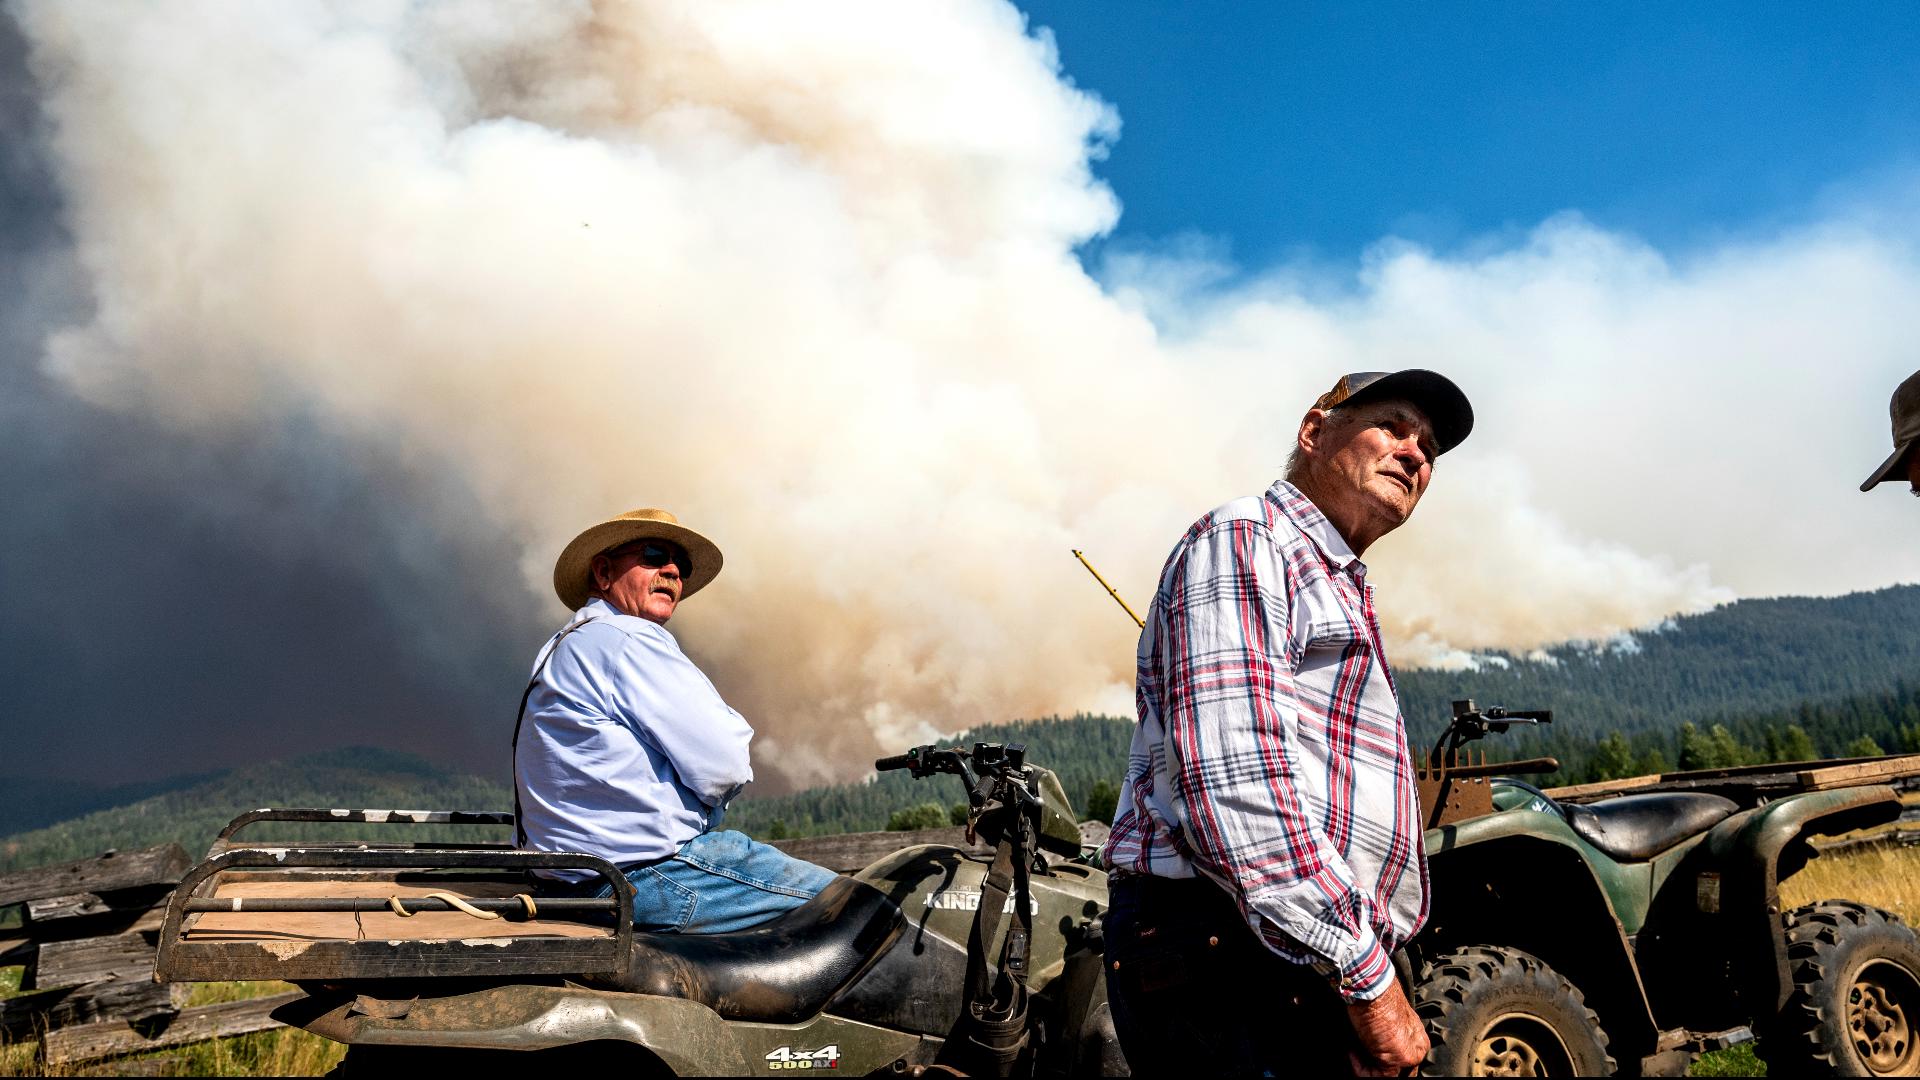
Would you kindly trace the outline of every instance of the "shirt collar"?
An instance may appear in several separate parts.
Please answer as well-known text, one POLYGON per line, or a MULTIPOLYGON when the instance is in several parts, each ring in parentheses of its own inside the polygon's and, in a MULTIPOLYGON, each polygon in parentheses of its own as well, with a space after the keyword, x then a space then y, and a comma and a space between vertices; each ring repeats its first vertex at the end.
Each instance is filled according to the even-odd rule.
POLYGON ((602 597, 591 597, 586 604, 575 612, 574 621, 601 618, 616 618, 655 625, 662 631, 670 632, 664 625, 624 613, 602 597))
POLYGON ((575 613, 575 619, 600 618, 624 616, 623 612, 616 608, 608 601, 600 597, 591 597, 588 602, 575 613))
POLYGON ((1339 569, 1353 573, 1357 577, 1365 577, 1366 566, 1321 510, 1295 486, 1284 480, 1278 480, 1268 490, 1266 497, 1306 536, 1319 548, 1324 558, 1339 569))

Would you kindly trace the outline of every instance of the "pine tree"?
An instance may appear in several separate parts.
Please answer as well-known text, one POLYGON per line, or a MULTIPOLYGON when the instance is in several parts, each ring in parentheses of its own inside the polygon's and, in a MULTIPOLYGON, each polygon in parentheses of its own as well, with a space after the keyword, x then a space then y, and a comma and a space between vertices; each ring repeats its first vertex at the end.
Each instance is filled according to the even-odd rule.
POLYGON ((1843 756, 1850 757, 1870 757, 1883 755, 1884 751, 1870 736, 1862 735, 1847 744, 1843 752, 1843 756))
POLYGON ((1618 732, 1610 732, 1596 747, 1591 763, 1581 772, 1596 781, 1618 779, 1636 775, 1632 749, 1625 737, 1618 732))
POLYGON ((1086 819, 1110 824, 1113 819, 1117 808, 1119 789, 1117 785, 1107 780, 1103 779, 1095 782, 1091 789, 1086 802, 1086 819))
POLYGON ((924 803, 910 808, 894 812, 886 822, 886 831, 910 831, 941 828, 949 824, 949 810, 936 803, 924 803))
POLYGON ((1779 734, 1775 745, 1770 748, 1769 760, 1776 762, 1795 762, 1815 760, 1819 755, 1811 739, 1803 728, 1796 724, 1788 724, 1779 734))

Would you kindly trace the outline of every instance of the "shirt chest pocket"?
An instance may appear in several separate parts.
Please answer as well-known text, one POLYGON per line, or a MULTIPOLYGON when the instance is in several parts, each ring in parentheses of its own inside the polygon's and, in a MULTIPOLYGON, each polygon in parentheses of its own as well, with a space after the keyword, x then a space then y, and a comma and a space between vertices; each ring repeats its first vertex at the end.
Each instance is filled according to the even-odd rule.
POLYGON ((1371 664, 1373 645, 1369 636, 1354 622, 1344 619, 1321 619, 1308 622, 1295 633, 1298 646, 1296 665, 1297 677, 1306 680, 1333 677, 1335 670, 1345 663, 1371 664))

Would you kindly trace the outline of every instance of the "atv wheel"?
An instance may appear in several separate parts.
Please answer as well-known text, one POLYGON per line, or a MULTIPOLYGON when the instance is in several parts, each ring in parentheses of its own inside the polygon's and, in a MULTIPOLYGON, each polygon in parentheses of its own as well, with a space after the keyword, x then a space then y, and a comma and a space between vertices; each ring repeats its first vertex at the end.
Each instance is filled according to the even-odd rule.
POLYGON ((1607 1037, 1579 991, 1540 959, 1516 949, 1473 945, 1441 956, 1427 966, 1413 996, 1414 1010, 1424 1021, 1432 1047, 1421 1068, 1421 1075, 1569 1077, 1613 1074, 1617 1065, 1607 1053, 1607 1037))
POLYGON ((1920 1076, 1920 939, 1896 915, 1852 901, 1829 900, 1790 911, 1784 919, 1792 992, 1779 1018, 1756 1044, 1756 1053, 1781 1075, 1815 1072, 1847 1076, 1920 1076))

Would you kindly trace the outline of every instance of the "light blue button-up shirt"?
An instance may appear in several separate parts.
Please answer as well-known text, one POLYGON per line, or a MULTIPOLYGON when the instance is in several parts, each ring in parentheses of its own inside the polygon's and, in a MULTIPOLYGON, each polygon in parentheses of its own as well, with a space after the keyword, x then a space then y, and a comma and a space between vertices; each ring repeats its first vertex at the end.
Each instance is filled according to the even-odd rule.
MULTIPOLYGON (((726 804, 753 778, 748 754, 753 729, 720 696, 663 625, 624 614, 596 597, 569 622, 591 619, 557 644, 551 639, 534 662, 547 662, 527 702, 515 761, 526 844, 534 850, 583 852, 602 856, 618 866, 670 856, 691 838, 718 826, 726 804)), ((550 876, 580 879, 586 872, 555 872, 550 876)))

